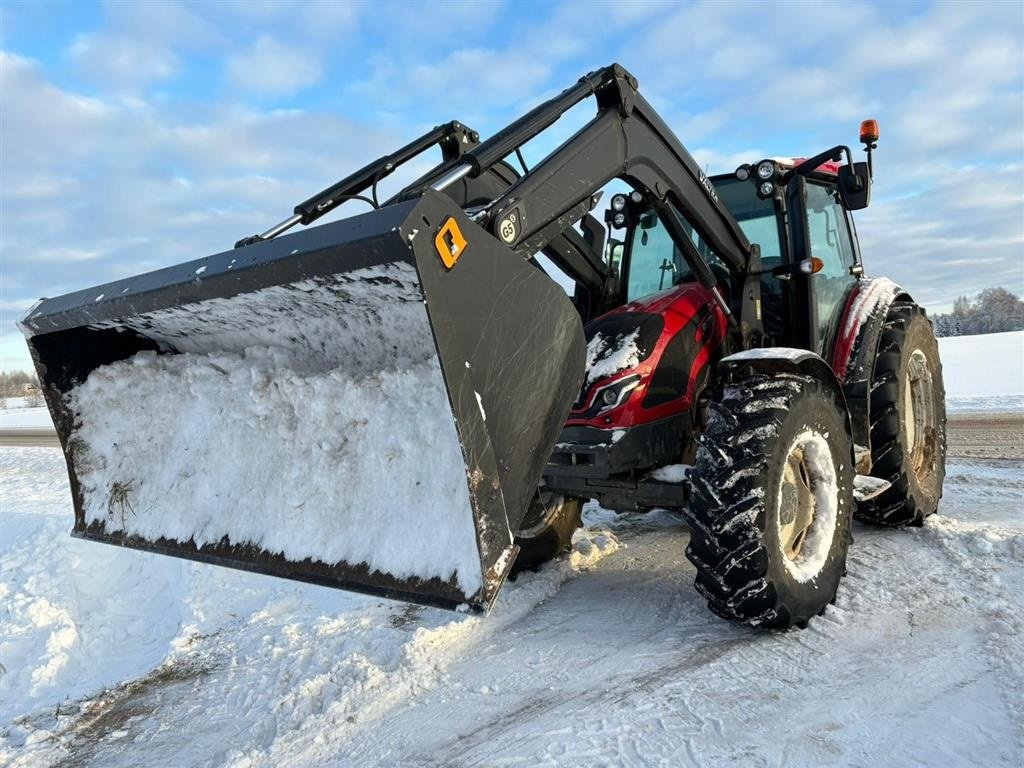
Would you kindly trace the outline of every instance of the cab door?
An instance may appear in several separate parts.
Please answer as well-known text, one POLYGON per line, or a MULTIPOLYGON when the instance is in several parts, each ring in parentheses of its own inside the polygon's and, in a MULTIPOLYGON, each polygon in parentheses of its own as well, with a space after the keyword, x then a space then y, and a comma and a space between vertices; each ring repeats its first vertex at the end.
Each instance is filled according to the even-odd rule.
POLYGON ((822 267, 816 274, 796 278, 804 287, 802 299, 797 301, 797 317, 806 317, 805 346, 828 360, 834 345, 839 322, 848 297, 857 280, 855 267, 857 258, 846 212, 841 205, 835 184, 813 179, 798 179, 791 182, 788 199, 791 216, 791 236, 794 263, 809 258, 821 259, 822 267))

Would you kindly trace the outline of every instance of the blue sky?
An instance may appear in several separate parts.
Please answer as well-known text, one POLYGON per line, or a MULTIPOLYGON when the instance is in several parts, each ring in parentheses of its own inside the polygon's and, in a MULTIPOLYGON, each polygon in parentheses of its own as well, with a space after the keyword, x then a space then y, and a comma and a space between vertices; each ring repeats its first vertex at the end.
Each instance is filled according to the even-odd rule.
POLYGON ((54 295, 216 252, 286 216, 296 202, 437 123, 458 117, 486 136, 589 70, 617 60, 638 76, 643 91, 700 161, 716 173, 765 156, 807 155, 838 142, 855 143, 858 121, 873 116, 882 126, 872 207, 856 217, 869 272, 894 277, 932 309, 947 309, 955 297, 1000 283, 1024 294, 1024 11, 1019 3, 584 3, 293 3, 251 2, 21 3, 6 1, 0 9, 0 368, 28 367, 15 321, 39 295, 54 295))

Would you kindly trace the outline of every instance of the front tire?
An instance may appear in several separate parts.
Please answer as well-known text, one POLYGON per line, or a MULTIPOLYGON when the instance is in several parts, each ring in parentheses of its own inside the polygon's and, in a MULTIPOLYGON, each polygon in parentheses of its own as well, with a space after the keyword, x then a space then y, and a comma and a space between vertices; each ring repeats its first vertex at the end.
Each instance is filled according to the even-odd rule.
POLYGON ((890 310, 886 319, 875 362, 870 408, 871 428, 872 476, 892 483, 887 490, 858 506, 857 516, 867 522, 890 526, 921 525, 926 517, 936 512, 941 495, 945 472, 946 438, 945 394, 937 343, 930 323, 919 306, 898 302, 890 310))
POLYGON ((514 575, 526 570, 535 570, 541 565, 571 547, 573 533, 580 527, 583 499, 567 498, 549 491, 542 486, 535 495, 515 537, 515 543, 521 548, 510 572, 514 575))
POLYGON ((712 405, 695 466, 690 474, 691 500, 686 513, 692 536, 686 554, 697 570, 695 587, 707 600, 711 611, 733 622, 775 628, 802 627, 834 600, 845 566, 853 507, 853 478, 852 440, 843 401, 820 381, 804 375, 783 374, 771 376, 755 375, 727 388, 721 401, 712 405))

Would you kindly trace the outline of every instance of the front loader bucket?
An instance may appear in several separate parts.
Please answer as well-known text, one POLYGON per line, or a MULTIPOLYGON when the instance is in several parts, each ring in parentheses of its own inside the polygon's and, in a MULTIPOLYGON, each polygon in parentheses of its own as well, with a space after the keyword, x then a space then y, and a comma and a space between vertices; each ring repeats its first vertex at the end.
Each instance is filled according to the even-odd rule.
POLYGON ((39 303, 22 324, 68 464, 78 537, 430 605, 489 607, 515 558, 513 539, 583 377, 584 344, 579 317, 561 287, 471 222, 447 197, 430 191, 423 197, 327 225, 39 303))

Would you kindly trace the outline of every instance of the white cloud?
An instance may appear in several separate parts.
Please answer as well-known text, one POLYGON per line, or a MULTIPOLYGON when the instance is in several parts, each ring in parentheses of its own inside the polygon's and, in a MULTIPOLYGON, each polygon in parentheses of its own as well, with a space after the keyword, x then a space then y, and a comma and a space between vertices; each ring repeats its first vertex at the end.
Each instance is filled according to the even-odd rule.
POLYGON ((74 69, 82 76, 106 90, 134 92, 151 85, 168 81, 180 73, 182 65, 177 49, 190 50, 219 43, 224 40, 207 21, 180 3, 164 2, 114 3, 106 6, 106 23, 103 29, 77 35, 65 52, 74 69))
POLYGON ((309 50, 283 44, 269 35, 261 35, 248 49, 229 58, 225 66, 229 80, 235 85, 246 90, 274 95, 290 95, 318 83, 323 73, 319 57, 309 50))
MULTIPOLYGON (((260 111, 231 105, 215 106, 176 102, 144 102, 127 105, 121 99, 88 97, 53 85, 34 60, 0 53, 4 108, 0 111, 3 233, 0 329, 8 365, 28 366, 27 359, 11 356, 23 348, 12 335, 18 307, 43 295, 56 295, 228 249, 238 238, 261 230, 285 217, 295 204, 375 157, 397 146, 402 138, 333 115, 291 110, 260 111)), ((363 210, 352 205, 345 214, 363 210)))
POLYGON ((1024 287, 1024 204, 1017 179, 1024 156, 1024 20, 1013 4, 940 4, 902 9, 852 4, 757 6, 734 3, 699 3, 650 24, 644 46, 638 46, 641 87, 652 83, 669 122, 678 128, 684 143, 700 136, 696 157, 718 171, 766 155, 806 155, 835 143, 853 143, 859 118, 878 118, 883 133, 875 159, 876 181, 873 206, 857 215, 868 270, 900 279, 922 302, 943 308, 957 296, 1001 283, 1019 292, 1024 287), (743 156, 741 148, 752 144, 767 150, 743 156), (715 105, 703 111, 693 109, 693 103, 715 105), (977 270, 963 265, 977 259, 977 270))
POLYGON ((100 33, 89 33, 78 36, 68 50, 68 56, 80 73, 93 80, 115 88, 131 88, 169 79, 178 72, 180 65, 178 57, 167 48, 151 45, 146 41, 125 36, 100 33))

